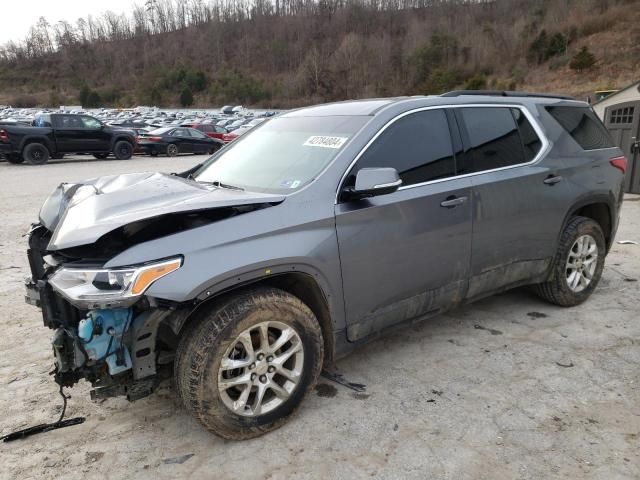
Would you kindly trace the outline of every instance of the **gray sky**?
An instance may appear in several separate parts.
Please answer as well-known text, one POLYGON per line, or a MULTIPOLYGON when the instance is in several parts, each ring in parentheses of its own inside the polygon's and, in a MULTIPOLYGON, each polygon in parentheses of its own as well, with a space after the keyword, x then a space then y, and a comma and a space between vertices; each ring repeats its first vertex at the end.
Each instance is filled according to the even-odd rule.
POLYGON ((9 41, 23 40, 32 25, 36 24, 40 16, 44 16, 51 25, 55 24, 62 19, 74 24, 79 17, 85 17, 90 14, 96 16, 108 10, 118 13, 129 12, 134 3, 142 4, 143 0, 136 2, 132 0, 110 0, 106 1, 90 0, 16 0, 12 1, 4 0, 1 5, 0 44, 4 44, 9 41))

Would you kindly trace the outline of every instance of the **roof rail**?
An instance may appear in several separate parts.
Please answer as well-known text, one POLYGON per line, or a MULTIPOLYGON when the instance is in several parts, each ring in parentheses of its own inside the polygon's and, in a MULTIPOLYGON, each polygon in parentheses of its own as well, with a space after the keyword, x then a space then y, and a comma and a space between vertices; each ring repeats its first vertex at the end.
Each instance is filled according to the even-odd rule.
POLYGON ((526 92, 491 90, 456 90, 445 93, 439 96, 446 97, 455 97, 467 95, 493 96, 512 97, 529 97, 552 98, 571 100, 576 100, 575 98, 570 96, 557 94, 537 93, 526 92))

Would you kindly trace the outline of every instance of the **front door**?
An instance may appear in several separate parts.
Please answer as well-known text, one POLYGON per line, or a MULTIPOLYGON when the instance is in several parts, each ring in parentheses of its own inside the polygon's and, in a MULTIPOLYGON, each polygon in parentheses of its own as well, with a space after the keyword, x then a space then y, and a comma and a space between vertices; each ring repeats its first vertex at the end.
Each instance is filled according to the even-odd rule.
POLYGON ((346 187, 353 183, 358 169, 370 167, 395 167, 403 181, 403 186, 396 192, 363 200, 339 201, 335 211, 349 339, 354 341, 396 323, 432 314, 460 301, 465 295, 470 260, 471 224, 471 181, 467 178, 455 178, 455 161, 447 116, 443 109, 429 109, 402 116, 385 129, 367 149, 347 176, 346 187))
POLYGON ((640 142, 640 101, 619 104, 608 107, 605 111, 605 125, 610 132, 616 145, 622 149, 626 157, 629 161, 625 178, 624 192, 640 194, 640 153, 638 148, 632 148, 632 144, 640 142))
POLYGON ((101 122, 94 118, 89 116, 82 116, 80 117, 84 127, 82 133, 84 142, 86 146, 86 151, 93 152, 93 151, 100 152, 105 152, 110 150, 111 134, 109 130, 107 130, 101 122))
POLYGON ((192 137, 191 136, 186 128, 176 128, 171 134, 172 137, 175 137, 175 143, 178 147, 180 153, 193 153, 192 137))
POLYGON ((192 138, 192 152, 198 154, 206 154, 211 150, 213 145, 211 139, 206 135, 200 131, 195 129, 189 129, 188 131, 192 138))

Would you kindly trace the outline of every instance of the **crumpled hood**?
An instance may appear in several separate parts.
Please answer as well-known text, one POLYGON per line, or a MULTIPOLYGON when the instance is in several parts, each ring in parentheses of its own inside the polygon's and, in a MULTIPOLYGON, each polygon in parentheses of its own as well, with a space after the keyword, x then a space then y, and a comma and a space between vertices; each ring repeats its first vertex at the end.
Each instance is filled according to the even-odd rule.
POLYGON ((52 251, 93 243, 105 234, 130 223, 167 214, 264 203, 278 203, 284 200, 286 196, 217 188, 201 184, 175 176, 161 173, 142 173, 108 176, 96 178, 73 184, 65 183, 59 185, 43 204, 40 213, 40 223, 54 233, 47 248, 52 251))

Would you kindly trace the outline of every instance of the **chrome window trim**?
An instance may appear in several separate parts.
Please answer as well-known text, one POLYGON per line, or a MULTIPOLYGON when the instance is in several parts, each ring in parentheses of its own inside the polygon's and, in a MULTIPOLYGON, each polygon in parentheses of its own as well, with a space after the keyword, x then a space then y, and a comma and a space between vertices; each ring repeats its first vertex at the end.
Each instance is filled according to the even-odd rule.
POLYGON ((340 180, 336 193, 334 205, 339 203, 339 196, 346 178, 362 155, 366 152, 373 142, 390 126, 398 120, 404 117, 418 112, 438 109, 475 108, 517 108, 524 114, 541 141, 541 147, 539 152, 531 161, 488 170, 460 175, 413 184, 399 187, 398 191, 449 181, 516 168, 533 165, 539 162, 548 152, 550 146, 550 142, 544 133, 538 122, 525 106, 516 104, 452 104, 448 105, 442 105, 423 107, 418 108, 401 113, 387 122, 367 143, 356 156, 345 171, 340 180))

